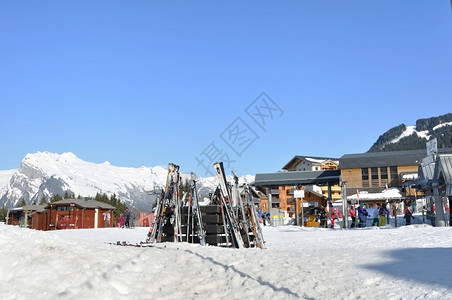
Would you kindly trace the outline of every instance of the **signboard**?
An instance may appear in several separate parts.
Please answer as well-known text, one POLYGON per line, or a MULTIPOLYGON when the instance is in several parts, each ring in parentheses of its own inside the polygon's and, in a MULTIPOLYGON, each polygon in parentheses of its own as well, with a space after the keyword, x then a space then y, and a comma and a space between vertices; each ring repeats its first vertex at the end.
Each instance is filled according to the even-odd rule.
POLYGON ((434 138, 426 143, 427 151, 427 155, 435 154, 437 151, 437 138, 434 138))
POLYGON ((304 198, 304 190, 294 190, 294 198, 304 198))

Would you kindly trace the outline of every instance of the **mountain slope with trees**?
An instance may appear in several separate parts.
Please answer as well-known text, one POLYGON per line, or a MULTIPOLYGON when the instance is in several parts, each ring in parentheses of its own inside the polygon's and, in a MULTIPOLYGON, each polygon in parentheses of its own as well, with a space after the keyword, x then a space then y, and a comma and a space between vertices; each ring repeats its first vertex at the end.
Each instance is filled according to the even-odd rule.
POLYGON ((406 126, 404 123, 392 128, 379 137, 369 150, 368 152, 395 151, 425 149, 427 141, 436 138, 438 142, 438 148, 445 148, 452 147, 452 112, 441 116, 417 120, 415 126, 406 126))

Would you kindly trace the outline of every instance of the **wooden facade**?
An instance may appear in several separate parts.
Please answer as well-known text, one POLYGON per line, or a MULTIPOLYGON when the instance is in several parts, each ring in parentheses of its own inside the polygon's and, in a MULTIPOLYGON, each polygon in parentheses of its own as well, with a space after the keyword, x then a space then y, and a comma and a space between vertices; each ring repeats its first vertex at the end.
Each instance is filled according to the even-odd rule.
POLYGON ((341 175, 343 180, 347 182, 347 187, 357 187, 361 189, 372 188, 385 188, 387 184, 390 187, 400 187, 402 184, 402 176, 405 174, 414 173, 418 173, 418 166, 415 162, 414 164, 402 166, 400 165, 388 166, 370 167, 364 166, 357 168, 347 168, 345 169, 341 168, 341 175))
POLYGON ((72 229, 95 228, 113 227, 113 212, 115 208, 113 206, 100 202, 92 200, 70 199, 63 199, 63 200, 49 204, 47 208, 48 210, 49 228, 50 230, 57 229, 72 229), (105 220, 105 214, 109 214, 109 221, 105 220))
POLYGON ((114 223, 113 212, 116 208, 108 204, 93 200, 73 199, 63 199, 63 200, 45 205, 29 205, 11 210, 8 216, 7 224, 25 226, 32 229, 41 230, 74 229, 114 227, 114 223), (106 214, 109 214, 109 221, 106 220, 106 214))

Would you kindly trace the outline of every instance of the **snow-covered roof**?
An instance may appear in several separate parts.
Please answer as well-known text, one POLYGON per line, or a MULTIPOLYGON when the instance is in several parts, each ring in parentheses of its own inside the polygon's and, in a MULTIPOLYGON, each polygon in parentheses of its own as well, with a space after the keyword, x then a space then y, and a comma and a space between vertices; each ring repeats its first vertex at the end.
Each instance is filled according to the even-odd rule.
POLYGON ((418 179, 418 173, 413 173, 409 174, 406 174, 402 175, 402 179, 403 181, 414 180, 418 179))
POLYGON ((386 189, 379 193, 375 193, 359 192, 359 197, 355 194, 348 196, 347 195, 347 200, 382 200, 399 199, 403 198, 403 196, 398 188, 389 188, 387 191, 386 189))

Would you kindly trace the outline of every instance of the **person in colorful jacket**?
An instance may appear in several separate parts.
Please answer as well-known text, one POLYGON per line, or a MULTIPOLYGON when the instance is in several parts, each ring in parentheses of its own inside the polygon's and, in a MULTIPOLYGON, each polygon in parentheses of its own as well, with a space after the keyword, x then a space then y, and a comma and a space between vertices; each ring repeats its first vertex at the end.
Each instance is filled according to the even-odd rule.
POLYGON ((358 208, 358 216, 359 222, 358 227, 365 227, 366 225, 366 221, 368 214, 364 206, 364 203, 360 203, 360 206, 358 208))
POLYGON ((354 228, 356 223, 356 214, 355 210, 353 206, 351 206, 349 212, 350 218, 351 216, 352 222, 350 228, 354 228))
POLYGON ((331 212, 331 228, 334 228, 335 220, 337 217, 337 215, 336 210, 333 210, 332 214, 331 212))

